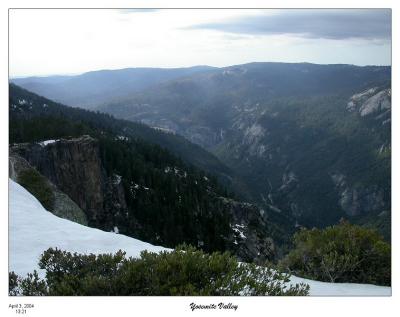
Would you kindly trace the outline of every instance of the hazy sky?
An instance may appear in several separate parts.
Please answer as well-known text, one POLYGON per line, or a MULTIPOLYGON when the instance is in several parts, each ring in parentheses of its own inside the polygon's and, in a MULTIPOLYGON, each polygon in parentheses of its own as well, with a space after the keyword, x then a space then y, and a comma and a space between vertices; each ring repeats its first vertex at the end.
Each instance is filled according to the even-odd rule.
POLYGON ((197 65, 225 66, 257 61, 306 62, 327 64, 340 63, 363 65, 391 65, 391 10, 374 9, 370 10, 306 10, 158 10, 83 10, 15 9, 10 11, 10 76, 21 76, 82 73, 86 71, 102 69, 115 69, 129 67, 181 67, 197 65))

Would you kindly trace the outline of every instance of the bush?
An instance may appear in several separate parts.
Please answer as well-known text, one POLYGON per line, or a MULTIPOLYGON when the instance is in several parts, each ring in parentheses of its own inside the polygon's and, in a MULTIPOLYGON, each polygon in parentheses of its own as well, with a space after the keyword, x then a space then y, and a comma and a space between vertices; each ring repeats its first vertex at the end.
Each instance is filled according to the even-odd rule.
POLYGON ((27 169, 20 172, 18 176, 18 183, 29 191, 32 195, 36 197, 44 207, 48 210, 52 210, 54 205, 54 194, 45 177, 41 175, 38 171, 32 168, 33 169, 27 169))
POLYGON ((334 282, 344 282, 367 283, 382 285, 390 285, 391 279, 391 248, 376 231, 347 223, 348 222, 342 222, 338 225, 321 230, 317 229, 308 230, 304 229, 294 235, 294 248, 280 263, 281 268, 290 270, 294 274, 323 281, 334 282))
POLYGON ((29 296, 39 296, 48 295, 48 289, 45 281, 41 280, 38 275, 37 270, 32 273, 28 273, 27 277, 23 279, 18 276, 15 272, 9 272, 9 295, 14 296, 20 295, 29 296))
POLYGON ((19 295, 20 291, 19 287, 20 281, 18 275, 13 272, 9 272, 9 295, 14 296, 19 295))
MULTIPOLYGON (((126 258, 124 252, 120 251, 115 254, 91 255, 74 254, 56 249, 49 249, 43 254, 39 263, 40 268, 46 270, 46 288, 42 288, 41 280, 36 281, 43 295, 115 295, 120 296, 139 295, 168 296, 172 295, 189 296, 206 295, 210 296, 261 295, 308 295, 309 286, 304 284, 298 284, 294 286, 288 286, 289 276, 271 269, 259 267, 252 264, 242 264, 227 253, 217 253, 207 254, 190 246, 182 246, 171 252, 164 251, 159 253, 143 251, 140 258, 126 258)), ((27 285, 32 289, 30 284, 19 283, 22 290, 27 285)))

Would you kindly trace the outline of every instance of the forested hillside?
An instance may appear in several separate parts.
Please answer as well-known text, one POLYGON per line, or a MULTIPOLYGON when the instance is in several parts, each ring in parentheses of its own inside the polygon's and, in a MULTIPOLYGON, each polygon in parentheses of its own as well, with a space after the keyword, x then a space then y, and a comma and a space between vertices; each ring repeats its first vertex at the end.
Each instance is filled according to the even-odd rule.
POLYGON ((390 236, 390 192, 391 112, 390 67, 342 65, 332 65, 269 63, 253 63, 217 69, 177 79, 134 93, 128 98, 115 101, 97 108, 114 115, 165 129, 182 135, 213 153, 224 163, 237 173, 246 186, 247 197, 263 208, 272 207, 276 212, 293 218, 293 225, 324 227, 338 222, 340 218, 345 217, 355 222, 377 226, 386 237, 390 236))
MULTIPOLYGON (((10 85, 10 141, 12 153, 22 156, 74 200, 85 211, 90 226, 115 231, 168 247, 172 247, 184 242, 201 247, 206 250, 231 250, 250 261, 256 258, 273 256, 273 242, 268 237, 273 236, 282 239, 283 233, 279 226, 265 222, 257 208, 234 202, 234 196, 223 187, 214 176, 206 173, 172 154, 168 150, 148 141, 152 137, 159 137, 171 141, 181 138, 155 131, 143 125, 116 120, 108 115, 98 114, 83 110, 66 107, 28 92, 14 85, 10 85), (93 196, 89 199, 81 196, 84 191, 93 196), (152 135, 141 138, 148 130, 152 135)), ((181 143, 197 148, 186 141, 181 143)), ((219 162, 210 155, 214 162, 219 162)))

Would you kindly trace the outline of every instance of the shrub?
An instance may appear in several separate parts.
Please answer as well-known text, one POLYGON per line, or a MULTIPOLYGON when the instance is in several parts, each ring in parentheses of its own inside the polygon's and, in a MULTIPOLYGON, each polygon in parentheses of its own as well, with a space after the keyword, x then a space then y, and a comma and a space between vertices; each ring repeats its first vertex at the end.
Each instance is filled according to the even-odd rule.
MULTIPOLYGON (((207 295, 211 296, 260 295, 308 295, 309 286, 304 284, 298 284, 294 286, 285 284, 289 281, 289 276, 274 270, 257 266, 253 264, 241 264, 228 253, 217 253, 207 254, 190 246, 182 246, 171 252, 165 251, 158 253, 143 251, 140 258, 126 258, 124 252, 120 251, 115 254, 91 255, 74 254, 56 249, 49 249, 43 254, 39 263, 39 267, 46 270, 46 289, 42 288, 41 280, 35 281, 41 286, 37 288, 42 290, 42 295, 115 295, 120 296, 139 295, 168 296, 172 295, 189 296, 207 295)), ((19 283, 22 289, 28 284, 19 283)))
POLYGON ((18 295, 20 294, 20 290, 19 287, 20 281, 18 276, 15 272, 11 271, 13 272, 9 272, 9 295, 14 296, 18 295))
POLYGON ((44 207, 48 210, 52 210, 54 205, 54 194, 45 177, 41 175, 38 171, 32 168, 33 169, 27 169, 20 172, 18 176, 18 183, 29 191, 32 195, 36 197, 44 207))
POLYGON ((391 275, 391 248, 376 231, 347 223, 342 221, 340 224, 324 229, 301 230, 294 235, 294 248, 280 263, 281 268, 288 269, 294 274, 323 281, 336 282, 344 282, 367 283, 382 285, 390 285, 391 275))
POLYGON ((22 279, 14 272, 9 272, 9 295, 14 296, 20 295, 29 296, 40 296, 47 295, 48 293, 46 282, 40 279, 36 270, 32 273, 28 273, 27 277, 22 279))

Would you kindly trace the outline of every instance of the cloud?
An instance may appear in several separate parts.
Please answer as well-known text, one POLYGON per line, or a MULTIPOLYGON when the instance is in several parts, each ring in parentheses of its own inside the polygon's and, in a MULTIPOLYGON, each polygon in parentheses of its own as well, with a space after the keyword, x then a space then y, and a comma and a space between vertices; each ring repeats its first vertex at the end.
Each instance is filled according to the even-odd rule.
POLYGON ((186 29, 209 29, 234 34, 265 35, 272 35, 289 34, 304 38, 319 39, 331 39, 340 40, 347 39, 390 40, 391 36, 391 9, 288 9, 286 10, 265 10, 264 14, 248 16, 244 16, 220 22, 206 23, 191 26, 186 29))

